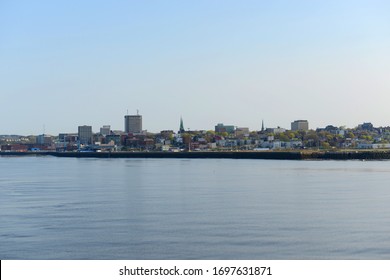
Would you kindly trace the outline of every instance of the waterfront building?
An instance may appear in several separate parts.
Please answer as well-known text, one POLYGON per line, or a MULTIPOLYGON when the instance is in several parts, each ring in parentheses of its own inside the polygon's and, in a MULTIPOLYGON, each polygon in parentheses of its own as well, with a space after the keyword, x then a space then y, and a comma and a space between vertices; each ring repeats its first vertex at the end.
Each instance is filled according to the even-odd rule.
POLYGON ((59 142, 74 143, 76 143, 78 140, 78 134, 74 133, 60 133, 58 137, 59 142))
POLYGON ((114 142, 115 145, 121 145, 121 135, 108 134, 110 135, 106 135, 105 140, 105 141, 107 144, 111 142, 114 142))
POLYGON ((307 131, 309 128, 308 121, 306 120, 297 120, 291 123, 291 130, 294 131, 307 131))
POLYGON ((53 137, 49 135, 43 134, 42 135, 38 135, 36 138, 36 143, 40 145, 51 145, 53 142, 53 137))
POLYGON ((137 114, 138 115, 126 115, 124 116, 125 120, 125 132, 128 133, 141 133, 142 131, 142 116, 137 114))
POLYGON ((388 149, 390 148, 390 144, 386 143, 375 143, 359 142, 357 145, 357 149, 388 149))
POLYGON ((92 144, 93 140, 92 126, 83 125, 78 127, 78 138, 80 142, 80 144, 84 144, 89 145, 87 144, 92 144))

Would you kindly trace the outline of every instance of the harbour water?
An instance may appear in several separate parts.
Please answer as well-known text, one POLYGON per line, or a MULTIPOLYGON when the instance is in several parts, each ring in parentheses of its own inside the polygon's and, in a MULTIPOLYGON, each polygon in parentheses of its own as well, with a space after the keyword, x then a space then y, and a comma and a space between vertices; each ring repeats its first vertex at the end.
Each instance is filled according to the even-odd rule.
POLYGON ((390 161, 298 161, 207 159, 117 159, 59 158, 46 156, 42 157, 0 157, 0 259, 390 259, 390 161))

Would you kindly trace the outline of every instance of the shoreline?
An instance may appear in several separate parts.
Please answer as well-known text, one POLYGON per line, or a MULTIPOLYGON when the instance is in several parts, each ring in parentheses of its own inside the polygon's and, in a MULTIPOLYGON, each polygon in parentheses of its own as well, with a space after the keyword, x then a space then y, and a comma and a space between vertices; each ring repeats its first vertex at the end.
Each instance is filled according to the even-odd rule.
POLYGON ((390 150, 369 150, 327 151, 249 151, 209 152, 211 151, 203 152, 119 152, 37 152, 0 152, 0 157, 7 156, 48 156, 63 157, 86 158, 190 158, 198 158, 243 159, 259 159, 282 160, 386 160, 390 159, 390 150))

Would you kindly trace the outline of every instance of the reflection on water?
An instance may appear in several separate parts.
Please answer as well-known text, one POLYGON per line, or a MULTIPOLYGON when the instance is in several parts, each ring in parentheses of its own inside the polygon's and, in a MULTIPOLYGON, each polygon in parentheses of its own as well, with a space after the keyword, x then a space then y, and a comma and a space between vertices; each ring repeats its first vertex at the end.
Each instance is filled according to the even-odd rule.
POLYGON ((43 157, 0 157, 0 259, 390 259, 390 212, 389 161, 295 161, 204 159, 86 159, 43 157))

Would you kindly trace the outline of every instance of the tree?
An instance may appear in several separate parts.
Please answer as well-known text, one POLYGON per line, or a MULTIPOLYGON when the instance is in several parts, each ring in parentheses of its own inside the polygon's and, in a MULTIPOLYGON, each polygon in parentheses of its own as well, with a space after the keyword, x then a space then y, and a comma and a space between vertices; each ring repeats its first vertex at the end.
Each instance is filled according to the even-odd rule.
POLYGON ((350 131, 351 132, 346 133, 345 137, 346 135, 346 138, 349 138, 354 139, 355 137, 354 133, 350 131))
POLYGON ((286 132, 286 136, 291 140, 295 138, 296 138, 296 134, 294 132, 290 131, 288 132, 286 132))
POLYGON ((223 132, 219 133, 219 135, 225 138, 229 135, 228 132, 223 132))
POLYGON ((304 145, 308 147, 317 147, 318 141, 319 143, 319 138, 316 132, 312 131, 308 133, 307 133, 304 139, 304 145))
POLYGON ((321 142, 321 145, 323 149, 329 149, 330 148, 330 144, 329 143, 325 141, 326 142, 321 142))
POLYGON ((281 141, 286 142, 288 142, 290 140, 286 133, 280 133, 275 136, 281 141))

